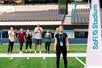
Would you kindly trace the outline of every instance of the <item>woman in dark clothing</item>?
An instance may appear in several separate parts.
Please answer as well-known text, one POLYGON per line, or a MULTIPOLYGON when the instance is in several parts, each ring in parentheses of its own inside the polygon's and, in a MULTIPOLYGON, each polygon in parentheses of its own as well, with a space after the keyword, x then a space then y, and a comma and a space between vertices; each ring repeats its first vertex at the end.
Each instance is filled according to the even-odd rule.
POLYGON ((63 26, 59 26, 58 28, 58 32, 55 36, 55 40, 54 49, 56 53, 57 58, 56 61, 57 68, 59 68, 60 61, 60 57, 61 53, 62 53, 64 61, 64 67, 67 68, 67 50, 69 50, 68 47, 68 38, 67 34, 63 32, 63 26))
POLYGON ((45 49, 48 54, 49 54, 50 47, 51 41, 52 36, 51 35, 49 28, 45 34, 45 49))
POLYGON ((27 29, 25 37, 26 39, 26 52, 28 52, 28 45, 30 49, 30 53, 32 50, 32 35, 29 31, 29 29, 27 29))

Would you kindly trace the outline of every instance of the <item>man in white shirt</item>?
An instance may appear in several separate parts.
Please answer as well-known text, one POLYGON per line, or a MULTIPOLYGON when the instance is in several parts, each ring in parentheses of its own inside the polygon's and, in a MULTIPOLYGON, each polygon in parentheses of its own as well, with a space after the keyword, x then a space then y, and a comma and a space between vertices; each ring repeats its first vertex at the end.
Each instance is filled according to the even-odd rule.
POLYGON ((14 43, 15 33, 13 27, 10 27, 10 31, 9 29, 8 34, 9 38, 8 36, 9 41, 8 52, 8 54, 12 53, 14 43))
POLYGON ((40 27, 39 23, 36 28, 35 26, 34 32, 35 44, 35 52, 36 54, 37 47, 38 45, 40 50, 39 51, 41 54, 41 49, 42 37, 43 29, 44 28, 40 27))

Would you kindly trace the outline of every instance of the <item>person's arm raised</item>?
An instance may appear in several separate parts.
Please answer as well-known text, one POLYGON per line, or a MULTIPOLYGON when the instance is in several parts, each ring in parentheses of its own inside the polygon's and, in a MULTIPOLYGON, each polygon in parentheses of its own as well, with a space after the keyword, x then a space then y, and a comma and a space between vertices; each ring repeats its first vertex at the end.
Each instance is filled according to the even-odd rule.
POLYGON ((8 35, 12 35, 12 31, 9 30, 8 33, 8 35))
POLYGON ((38 29, 37 26, 34 30, 34 34, 38 33, 38 29))
POLYGON ((43 32, 43 28, 40 27, 39 29, 42 34, 43 32))

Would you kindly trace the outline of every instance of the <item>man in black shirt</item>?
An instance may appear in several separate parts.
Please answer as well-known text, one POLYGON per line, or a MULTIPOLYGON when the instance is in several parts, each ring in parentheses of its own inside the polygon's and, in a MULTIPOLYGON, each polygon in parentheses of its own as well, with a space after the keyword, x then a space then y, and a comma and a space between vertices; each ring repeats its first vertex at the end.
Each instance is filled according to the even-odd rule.
POLYGON ((59 26, 58 28, 58 32, 55 36, 55 40, 54 49, 56 53, 57 58, 56 61, 57 68, 59 68, 60 61, 60 57, 61 53, 62 53, 64 61, 64 64, 65 68, 67 68, 67 50, 69 50, 68 45, 68 37, 66 33, 63 33, 63 26, 59 26))

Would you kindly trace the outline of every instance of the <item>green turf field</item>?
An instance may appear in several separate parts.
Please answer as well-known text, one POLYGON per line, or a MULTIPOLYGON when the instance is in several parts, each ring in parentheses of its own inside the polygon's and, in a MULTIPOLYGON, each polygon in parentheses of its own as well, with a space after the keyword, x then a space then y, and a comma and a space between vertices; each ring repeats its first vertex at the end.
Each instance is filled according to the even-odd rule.
MULTIPOLYGON (((32 58, 28 59, 24 58, 12 58, 14 59, 6 58, 0 58, 0 67, 3 68, 56 68, 56 58, 46 58, 45 60, 42 58, 32 58)), ((86 53, 86 45, 84 44, 70 44, 70 49, 69 53, 86 53)), ((85 66, 79 62, 79 61, 74 58, 76 57, 68 57, 68 68, 82 68, 85 66)), ((7 51, 7 46, 8 48, 7 44, 2 44, 4 45, 0 45, 0 53, 6 53, 7 51)), ((19 44, 15 44, 14 47, 13 53, 19 53, 19 44)), ((60 62, 60 68, 64 68, 63 61, 63 59, 61 59, 60 62)), ((53 45, 51 45, 51 47, 50 52, 53 53, 54 52, 53 49, 53 45)), ((80 58, 85 64, 85 57, 80 57, 80 58)), ((45 52, 44 45, 42 47, 42 51, 45 52)), ((23 51, 24 53, 25 51, 25 46, 24 44, 23 51)), ((33 46, 33 53, 34 51, 34 44, 33 46)))
MULTIPOLYGON (((41 58, 30 58, 29 60, 25 58, 15 58, 11 60, 12 59, 6 58, 0 58, 0 67, 3 68, 56 68, 56 63, 55 65, 56 59, 57 58, 46 58, 45 60, 41 58)), ((85 66, 83 65, 78 61, 74 58, 68 58, 68 68, 82 68, 85 66)), ((60 63, 61 61, 60 66, 60 68, 64 68, 63 64, 63 60, 61 58, 60 63)), ((80 58, 84 61, 82 62, 85 62, 85 58, 80 58)))
MULTIPOLYGON (((69 53, 86 53, 86 44, 70 44, 69 47, 70 51, 69 49, 69 53)), ((2 44, 4 45, 0 45, 0 53, 7 53, 8 44, 2 44)), ((15 44, 14 46, 13 53, 19 53, 19 44, 15 44)), ((50 52, 53 53, 54 52, 53 45, 51 45, 50 48, 50 52)), ((42 48, 42 52, 45 52, 45 47, 43 43, 42 48)), ((32 46, 32 50, 34 53, 34 43, 32 46)), ((25 52, 25 44, 23 47, 23 52, 25 52)))

